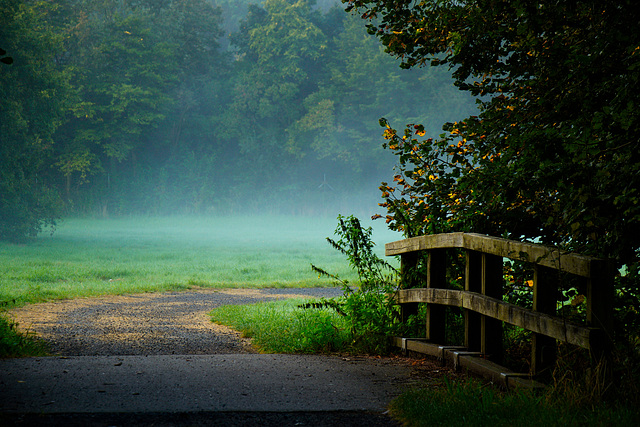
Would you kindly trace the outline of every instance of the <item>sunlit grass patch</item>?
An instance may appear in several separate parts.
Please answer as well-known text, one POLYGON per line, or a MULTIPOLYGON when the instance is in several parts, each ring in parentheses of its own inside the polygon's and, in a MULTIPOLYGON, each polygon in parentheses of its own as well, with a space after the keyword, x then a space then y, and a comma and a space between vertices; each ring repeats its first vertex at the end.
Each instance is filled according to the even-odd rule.
POLYGON ((229 326, 243 333, 245 337, 253 338, 253 344, 266 353, 307 353, 330 352, 342 350, 349 344, 350 336, 345 318, 339 315, 332 309, 306 309, 299 307, 309 300, 302 299, 291 299, 286 300, 246 305, 234 305, 224 306, 213 310, 210 314, 213 321, 229 326))

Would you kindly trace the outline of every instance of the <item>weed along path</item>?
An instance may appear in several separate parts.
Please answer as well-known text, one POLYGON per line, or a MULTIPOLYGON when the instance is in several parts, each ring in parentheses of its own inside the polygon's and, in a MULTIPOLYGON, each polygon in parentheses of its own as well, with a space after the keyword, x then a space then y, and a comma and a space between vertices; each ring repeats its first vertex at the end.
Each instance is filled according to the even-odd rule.
POLYGON ((308 296, 335 296, 339 289, 291 289, 201 290, 184 292, 102 297, 37 304, 13 310, 9 313, 23 328, 34 332, 49 343, 55 356, 47 357, 0 360, 0 425, 269 425, 358 426, 397 425, 383 413, 390 400, 413 383, 431 375, 438 376, 438 367, 421 361, 418 372, 407 359, 305 355, 258 354, 237 332, 210 322, 207 312, 223 304, 245 304, 275 299, 308 296))

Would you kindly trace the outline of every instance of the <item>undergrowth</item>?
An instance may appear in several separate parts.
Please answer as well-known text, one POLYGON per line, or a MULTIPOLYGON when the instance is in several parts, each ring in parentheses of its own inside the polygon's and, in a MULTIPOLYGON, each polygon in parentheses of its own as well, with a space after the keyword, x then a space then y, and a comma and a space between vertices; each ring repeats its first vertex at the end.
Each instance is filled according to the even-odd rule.
MULTIPOLYGON (((350 266, 357 274, 358 280, 355 284, 312 264, 311 268, 321 276, 331 278, 343 291, 344 296, 328 300, 323 300, 325 307, 332 308, 346 319, 352 339, 352 349, 362 353, 377 354, 385 354, 391 350, 388 337, 393 335, 414 336, 416 330, 420 329, 418 317, 414 315, 405 322, 401 322, 399 308, 391 296, 399 289, 399 273, 393 266, 375 254, 371 227, 363 228, 357 218, 353 216, 346 217, 338 216, 339 223, 335 233, 339 239, 326 238, 330 245, 346 257, 350 266)), ((305 307, 313 309, 314 305, 309 305, 305 307)))
POLYGON ((47 355, 47 349, 45 343, 28 333, 24 333, 19 331, 16 323, 7 318, 0 315, 0 358, 39 356, 47 355))
POLYGON ((390 414, 405 425, 413 427, 441 425, 490 426, 575 426, 638 425, 640 418, 637 411, 626 408, 618 408, 601 405, 596 407, 588 408, 565 401, 549 401, 546 394, 527 391, 504 393, 489 385, 472 380, 464 382, 455 382, 445 381, 442 386, 411 390, 404 393, 390 404, 390 414))
POLYGON ((342 352, 362 354, 386 354, 392 350, 388 338, 392 335, 412 336, 412 330, 420 330, 416 315, 405 322, 399 321, 399 309, 390 296, 398 290, 398 275, 396 269, 375 254, 371 228, 363 228, 357 218, 338 216, 339 224, 335 232, 337 240, 326 238, 330 245, 347 257, 349 264, 356 272, 358 280, 355 284, 312 264, 312 269, 321 276, 329 277, 344 290, 342 297, 309 301, 265 303, 239 307, 222 307, 211 312, 212 319, 238 329, 246 336, 254 338, 254 342, 262 351, 296 353, 329 352, 342 352))
POLYGON ((261 351, 267 353, 328 353, 342 351, 349 347, 351 338, 348 332, 346 319, 330 308, 320 307, 313 310, 309 310, 302 308, 310 300, 296 299, 278 301, 245 305, 231 305, 219 307, 210 313, 212 321, 227 325, 241 332, 244 337, 252 338, 252 343, 261 351))

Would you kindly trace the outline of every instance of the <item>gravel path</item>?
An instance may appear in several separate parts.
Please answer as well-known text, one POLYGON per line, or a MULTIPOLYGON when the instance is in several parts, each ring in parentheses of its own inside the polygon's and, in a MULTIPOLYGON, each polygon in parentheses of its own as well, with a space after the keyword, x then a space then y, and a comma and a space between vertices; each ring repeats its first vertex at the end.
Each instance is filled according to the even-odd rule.
POLYGON ((342 291, 338 288, 294 288, 290 289, 229 289, 217 290, 203 289, 195 291, 164 293, 156 293, 76 299, 29 305, 9 312, 10 316, 19 324, 20 329, 34 332, 49 344, 52 353, 63 356, 92 356, 198 354, 224 354, 255 353, 248 340, 242 338, 238 332, 212 322, 207 314, 214 308, 231 304, 248 304, 264 301, 288 298, 311 297, 331 297, 340 295, 342 291))
POLYGON ((307 288, 303 289, 256 289, 198 290, 170 293, 155 293, 68 300, 26 306, 9 312, 21 329, 33 332, 49 343, 51 352, 59 357, 0 360, 0 425, 69 426, 203 426, 207 425, 279 427, 292 426, 351 426, 355 427, 398 426, 384 411, 389 401, 408 387, 436 382, 448 371, 433 361, 392 358, 251 354, 257 351, 235 331, 211 322, 207 313, 221 305, 250 303, 296 297, 333 297, 342 293, 338 288, 307 288))

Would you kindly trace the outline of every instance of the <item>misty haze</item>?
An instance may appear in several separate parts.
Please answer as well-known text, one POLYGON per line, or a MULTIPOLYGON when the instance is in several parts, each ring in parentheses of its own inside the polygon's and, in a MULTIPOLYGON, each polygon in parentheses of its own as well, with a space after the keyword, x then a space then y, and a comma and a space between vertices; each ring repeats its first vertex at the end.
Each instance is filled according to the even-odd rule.
POLYGON ((9 141, 21 142, 20 126, 3 127, 3 159, 21 159, 20 180, 15 182, 16 170, 3 177, 10 208, 3 211, 0 237, 13 242, 40 235, 26 247, 2 246, 6 272, 0 280, 4 299, 27 302, 67 295, 88 295, 112 292, 118 285, 129 291, 221 286, 327 286, 333 283, 310 270, 311 262, 349 281, 356 279, 346 260, 324 240, 335 232, 338 215, 359 217, 365 227, 373 226, 377 255, 384 256, 384 243, 401 238, 387 229, 384 220, 370 221, 371 216, 382 213, 379 183, 392 180, 395 155, 382 147, 382 116, 395 126, 421 122, 430 134, 438 135, 444 122, 466 116, 474 108, 471 98, 458 92, 446 70, 424 69, 403 70, 373 36, 369 36, 360 17, 345 12, 340 1, 300 2, 269 0, 258 6, 244 0, 214 0, 117 2, 61 1, 46 15, 50 41, 22 51, 20 40, 36 27, 37 15, 27 13, 14 25, 11 69, 22 74, 36 58, 52 58, 46 69, 23 87, 22 98, 33 98, 32 118, 56 124, 37 130, 36 141, 11 152, 9 141), (55 34, 68 34, 62 42, 55 34))
POLYGON ((637 425, 640 375, 640 247, 640 119, 640 11, 631 0, 569 1, 213 0, 0 0, 0 423, 83 424, 89 419, 110 425, 160 424, 283 425, 427 425, 481 423, 637 425), (488 377, 489 382, 458 381, 472 372, 488 377), (509 394, 513 387, 534 392, 509 394))
POLYGON ((381 117, 396 126, 422 122, 430 134, 438 135, 444 122, 465 116, 474 109, 471 98, 458 92, 446 70, 425 69, 403 70, 374 37, 369 35, 360 17, 345 12, 340 1, 299 2, 270 0, 258 5, 242 0, 214 0, 117 2, 61 1, 45 13, 48 32, 42 43, 23 50, 21 40, 37 27, 40 17, 30 12, 13 22, 12 44, 3 46, 13 62, 8 70, 26 76, 31 63, 50 58, 16 95, 33 100, 33 109, 23 110, 42 123, 48 120, 53 125, 30 131, 17 126, 3 127, 3 159, 20 159, 21 171, 2 171, 10 209, 3 210, 0 237, 15 242, 39 235, 26 246, 2 246, 5 273, 0 280, 3 299, 19 303, 66 296, 200 287, 333 286, 333 282, 310 269, 312 263, 345 280, 357 280, 344 257, 324 240, 334 237, 338 215, 359 217, 365 227, 373 226, 377 255, 384 257, 384 243, 401 238, 400 234, 388 230, 384 220, 370 221, 371 216, 382 213, 379 183, 392 180, 396 157, 383 147, 381 117), (36 131, 35 143, 13 145, 30 132, 36 131))
MULTIPOLYGON (((53 55, 52 78, 30 82, 36 92, 40 86, 56 96, 40 104, 32 114, 60 122, 48 140, 40 130, 39 150, 29 149, 21 198, 5 222, 22 221, 31 214, 17 211, 19 204, 29 211, 39 210, 40 219, 81 216, 112 218, 124 215, 259 215, 330 216, 355 214, 364 218, 379 212, 380 182, 391 180, 396 159, 391 152, 383 149, 379 119, 384 116, 394 126, 420 122, 436 137, 445 121, 462 118, 475 108, 470 98, 458 92, 446 70, 428 69, 402 70, 375 38, 367 34, 361 18, 344 12, 339 1, 320 1, 313 5, 282 0, 270 0, 259 6, 243 0, 195 0, 184 2, 105 2, 61 1, 51 16, 51 32, 72 33, 53 53, 44 43, 28 52, 13 51, 13 69, 20 69, 31 54, 53 55)), ((15 230, 13 238, 31 234, 41 224, 34 219, 15 230)), ((20 130, 14 128, 3 135, 9 139, 20 130)), ((3 230, 4 237, 12 237, 10 230, 3 230)))

